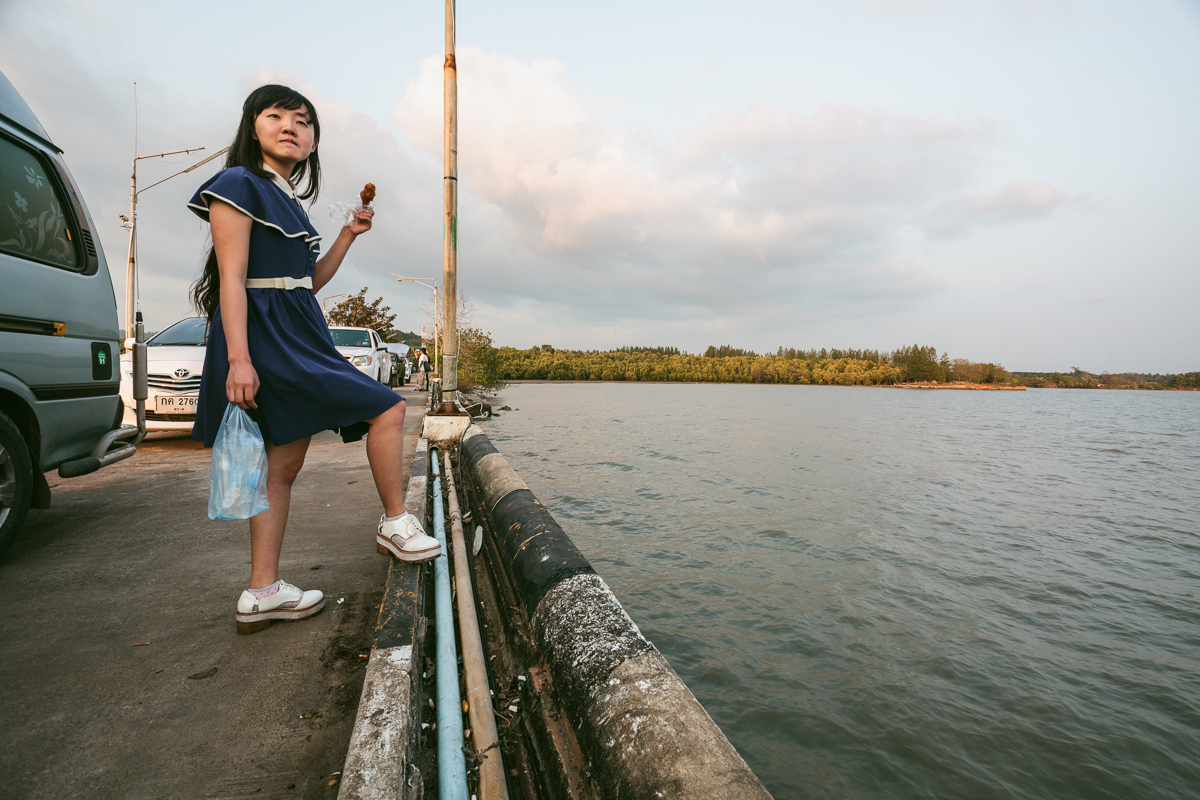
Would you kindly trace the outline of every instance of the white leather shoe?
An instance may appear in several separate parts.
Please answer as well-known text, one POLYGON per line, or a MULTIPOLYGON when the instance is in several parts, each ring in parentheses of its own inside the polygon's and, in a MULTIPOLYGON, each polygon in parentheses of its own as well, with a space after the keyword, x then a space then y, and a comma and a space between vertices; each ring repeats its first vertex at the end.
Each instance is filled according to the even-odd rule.
POLYGON ((256 597, 247 590, 243 591, 238 601, 236 616, 238 634, 248 634, 260 631, 266 628, 274 621, 295 621, 315 615, 323 609, 325 602, 323 593, 318 590, 304 591, 281 580, 276 594, 261 598, 256 597))
POLYGON ((441 546, 438 541, 424 532, 420 524, 412 514, 406 512, 397 519, 388 521, 385 514, 380 520, 377 537, 377 551, 384 555, 391 554, 401 561, 410 562, 423 562, 437 558, 441 553, 441 546))

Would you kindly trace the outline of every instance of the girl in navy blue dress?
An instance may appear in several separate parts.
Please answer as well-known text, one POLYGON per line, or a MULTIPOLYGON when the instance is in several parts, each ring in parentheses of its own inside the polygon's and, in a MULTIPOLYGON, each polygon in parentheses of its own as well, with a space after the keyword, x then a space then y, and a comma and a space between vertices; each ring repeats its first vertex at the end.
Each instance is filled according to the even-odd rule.
POLYGON ((315 199, 320 187, 319 121, 312 103, 289 87, 268 84, 249 94, 223 171, 204 183, 187 205, 211 225, 213 245, 202 276, 193 289, 193 301, 212 321, 193 436, 212 447, 228 402, 242 407, 260 426, 266 445, 268 510, 250 519, 251 569, 249 586, 237 600, 237 632, 250 633, 266 628, 272 621, 304 619, 324 608, 323 592, 298 588, 278 579, 278 566, 294 480, 302 467, 311 436, 323 430, 338 429, 346 442, 367 437, 366 451, 384 511, 376 532, 378 552, 412 562, 436 559, 441 547, 405 509, 402 488, 404 401, 400 396, 357 370, 336 350, 315 294, 334 276, 354 239, 372 228, 373 208, 360 209, 351 223, 343 227, 325 255, 320 255, 320 239, 299 200, 315 199), (296 186, 307 177, 307 187, 297 195, 296 186))

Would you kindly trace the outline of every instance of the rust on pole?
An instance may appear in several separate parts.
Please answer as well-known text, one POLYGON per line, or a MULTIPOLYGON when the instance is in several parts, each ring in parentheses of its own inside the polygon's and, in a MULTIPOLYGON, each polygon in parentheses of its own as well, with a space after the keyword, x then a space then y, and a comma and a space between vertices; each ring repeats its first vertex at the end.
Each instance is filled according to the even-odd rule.
POLYGON ((457 225, 457 79, 455 55, 455 0, 446 0, 446 17, 445 22, 446 54, 444 68, 444 232, 443 265, 442 389, 448 399, 453 402, 453 393, 457 388, 457 262, 458 258, 457 225))

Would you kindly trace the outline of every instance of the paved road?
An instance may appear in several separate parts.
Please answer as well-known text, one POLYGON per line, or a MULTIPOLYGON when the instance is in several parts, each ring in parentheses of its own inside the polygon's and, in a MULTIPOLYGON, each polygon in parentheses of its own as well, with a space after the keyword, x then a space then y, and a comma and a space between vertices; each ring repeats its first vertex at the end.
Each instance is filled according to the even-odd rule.
MULTIPOLYGON (((51 511, 32 511, 25 528, 0 566, 0 748, 0 798, 332 798, 347 750, 388 564, 375 550, 373 535, 381 507, 374 489, 362 442, 346 445, 333 433, 315 436, 295 490, 280 574, 287 581, 326 592, 328 607, 315 618, 247 636, 235 634, 234 604, 249 574, 248 523, 207 520, 209 453, 189 438, 159 434, 141 445, 135 458, 86 477, 65 481, 48 474, 55 495, 51 511)), ((405 480, 424 411, 424 395, 403 390, 408 402, 405 480)))

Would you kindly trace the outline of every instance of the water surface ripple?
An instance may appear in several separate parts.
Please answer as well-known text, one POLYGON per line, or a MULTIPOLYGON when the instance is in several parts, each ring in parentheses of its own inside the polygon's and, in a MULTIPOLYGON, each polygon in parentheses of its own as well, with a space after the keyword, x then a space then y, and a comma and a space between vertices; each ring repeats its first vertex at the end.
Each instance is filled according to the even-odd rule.
POLYGON ((1096 391, 926 392, 871 388, 641 384, 547 384, 509 386, 502 401, 518 409, 486 424, 491 438, 574 540, 777 798, 1200 798, 1200 394, 1096 391))

